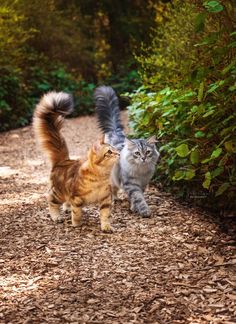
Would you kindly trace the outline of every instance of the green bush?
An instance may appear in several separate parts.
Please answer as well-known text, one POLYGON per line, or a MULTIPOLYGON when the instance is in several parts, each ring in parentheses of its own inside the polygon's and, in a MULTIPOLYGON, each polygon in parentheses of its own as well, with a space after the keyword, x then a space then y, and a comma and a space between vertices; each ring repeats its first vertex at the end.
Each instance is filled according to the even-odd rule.
POLYGON ((149 38, 146 32, 153 23, 153 16, 150 20, 151 7, 147 8, 145 4, 140 5, 139 1, 125 4, 125 13, 123 4, 117 3, 114 12, 114 5, 110 5, 107 1, 94 1, 92 6, 80 1, 70 3, 53 0, 44 0, 40 1, 32 0, 18 1, 2 0, 0 6, 0 71, 1 75, 0 84, 0 116, 1 120, 0 131, 23 126, 30 122, 34 107, 43 93, 53 90, 71 92, 75 99, 75 109, 74 116, 89 113, 94 110, 93 97, 94 83, 114 83, 118 92, 135 89, 139 84, 135 80, 139 77, 133 66, 129 65, 131 58, 131 47, 141 38, 145 40, 149 38), (122 24, 123 28, 121 33, 114 32, 122 24), (138 31, 136 26, 144 25, 138 31), (129 8, 136 8, 137 10, 126 10, 129 8))
POLYGON ((28 107, 30 106, 30 100, 27 96, 24 87, 21 82, 21 76, 19 72, 15 70, 1 68, 0 71, 1 76, 0 81, 0 120, 1 118, 0 130, 6 130, 12 127, 18 127, 26 125, 28 121, 29 115, 28 107))
POLYGON ((126 65, 128 66, 123 67, 119 73, 120 74, 114 74, 109 77, 105 81, 106 84, 110 84, 114 88, 117 93, 131 92, 141 86, 141 79, 136 66, 133 61, 126 65))
MULTIPOLYGON (((152 44, 147 47, 143 46, 142 51, 142 55, 136 55, 136 58, 139 63, 139 72, 142 78, 143 83, 156 90, 162 89, 166 84, 175 86, 183 80, 188 75, 192 65, 197 62, 199 58, 196 52, 194 45, 199 37, 194 32, 195 27, 194 23, 197 13, 192 1, 173 0, 173 4, 169 3, 162 9, 162 16, 164 13, 164 18, 157 22, 156 28, 153 32, 152 44)), ((158 17, 160 14, 158 11, 157 13, 158 17)))
POLYGON ((91 113, 93 110, 93 90, 95 86, 82 80, 80 76, 77 80, 76 78, 66 71, 64 67, 60 65, 56 66, 50 66, 48 62, 47 71, 44 64, 37 66, 33 64, 26 72, 24 75, 22 71, 10 69, 1 69, 0 88, 0 116, 1 120, 0 131, 2 131, 27 125, 31 120, 35 105, 43 94, 49 91, 65 91, 70 93, 74 96, 75 108, 74 116, 91 113))
MULTIPOLYGON (((158 90, 159 86, 154 84, 155 74, 145 75, 145 81, 146 87, 142 87, 132 95, 132 104, 129 108, 132 127, 136 136, 148 136, 155 133, 159 139, 162 158, 157 168, 157 178, 161 180, 166 187, 176 191, 178 196, 196 198, 196 202, 213 207, 235 207, 236 197, 236 120, 235 101, 236 79, 235 40, 236 34, 234 30, 231 17, 227 12, 231 8, 231 1, 225 1, 224 6, 218 1, 204 1, 203 5, 194 8, 195 18, 195 30, 193 38, 198 40, 190 54, 191 69, 188 74, 186 68, 180 65, 180 69, 176 74, 172 69, 173 77, 176 81, 182 75, 181 79, 174 84, 170 82, 171 86, 165 86, 162 90, 158 90), (198 56, 199 61, 191 60, 198 56), (198 199, 199 196, 206 199, 198 199)), ((160 68, 158 78, 165 74, 166 67, 160 68)), ((173 66, 181 59, 177 56, 173 66)), ((184 57, 188 61, 188 52, 184 57)), ((157 48, 156 56, 160 55, 157 48)), ((181 43, 181 38, 177 40, 181 43)))
POLYGON ((141 86, 141 79, 139 74, 132 64, 128 64, 126 71, 122 71, 118 74, 112 75, 108 78, 103 83, 108 85, 112 85, 112 86, 118 95, 119 99, 120 108, 123 109, 127 107, 130 103, 129 97, 127 96, 123 96, 122 94, 126 92, 131 92, 141 86))

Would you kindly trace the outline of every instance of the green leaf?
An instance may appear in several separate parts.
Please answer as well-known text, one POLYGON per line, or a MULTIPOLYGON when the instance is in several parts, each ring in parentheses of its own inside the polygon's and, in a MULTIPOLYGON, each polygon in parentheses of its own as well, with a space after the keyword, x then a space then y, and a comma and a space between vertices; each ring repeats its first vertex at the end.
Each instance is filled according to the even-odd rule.
POLYGON ((224 10, 224 8, 220 3, 219 1, 206 1, 205 0, 204 5, 209 12, 213 13, 217 13, 223 10, 224 10))
POLYGON ((213 151, 211 155, 211 159, 214 159, 220 156, 222 152, 222 148, 217 148, 217 149, 213 151))
POLYGON ((184 179, 185 180, 191 180, 195 175, 195 170, 193 169, 189 169, 187 170, 178 170, 176 171, 174 177, 173 175, 172 180, 177 181, 184 179))
POLYGON ((236 60, 233 60, 232 62, 225 67, 222 71, 222 73, 223 75, 230 71, 230 69, 234 67, 235 66, 236 60))
POLYGON ((203 118, 205 118, 211 115, 216 111, 213 110, 211 110, 209 111, 203 115, 203 118))
POLYGON ((190 160, 192 164, 198 164, 199 162, 199 151, 196 149, 192 151, 190 155, 190 160))
POLYGON ((169 115, 173 115, 173 114, 176 110, 175 106, 174 108, 171 108, 167 110, 167 111, 162 114, 162 117, 165 117, 169 115))
POLYGON ((205 179, 203 183, 204 184, 202 184, 205 189, 209 189, 209 188, 211 181, 211 174, 209 171, 205 173, 205 179))
POLYGON ((205 25, 205 21, 207 14, 206 12, 202 12, 204 13, 200 13, 196 16, 195 21, 195 30, 196 32, 200 32, 204 30, 205 25))
POLYGON ((38 89, 45 91, 48 91, 50 89, 50 85, 49 84, 45 82, 45 83, 38 84, 38 89))
POLYGON ((190 169, 186 171, 185 172, 184 179, 187 180, 191 180, 195 175, 195 170, 194 169, 190 169))
POLYGON ((145 114, 145 115, 141 121, 141 124, 146 126, 146 124, 147 126, 150 120, 150 115, 149 114, 145 114))
POLYGON ((175 170, 175 174, 172 178, 172 180, 176 181, 180 180, 184 178, 184 171, 177 170, 176 172, 175 170))
POLYGON ((95 86, 93 83, 89 83, 88 86, 89 90, 94 90, 95 86))
POLYGON ((233 48, 236 47, 236 41, 232 42, 228 45, 229 48, 233 48))
POLYGON ((177 147, 175 149, 177 153, 180 157, 186 157, 189 153, 190 152, 187 144, 182 144, 177 147))
POLYGON ((214 83, 209 85, 209 87, 207 91, 207 93, 211 93, 213 92, 221 86, 224 85, 225 81, 226 80, 221 80, 219 81, 218 81, 214 83))
POLYGON ((193 113, 196 113, 198 110, 198 106, 194 105, 191 109, 192 114, 193 113))
POLYGON ((201 131, 197 131, 194 136, 197 138, 201 138, 205 137, 205 133, 201 131))
POLYGON ((218 188, 218 189, 215 194, 216 197, 222 194, 230 187, 230 183, 226 183, 228 182, 224 183, 218 188))
POLYGON ((236 143, 235 143, 231 140, 226 142, 225 141, 224 145, 226 149, 229 153, 236 153, 236 143))
POLYGON ((218 149, 214 150, 209 158, 205 159, 200 163, 204 164, 207 163, 212 160, 220 156, 222 152, 222 148, 216 148, 218 149))
POLYGON ((204 90, 204 82, 201 82, 199 87, 198 94, 198 101, 201 102, 203 98, 204 90))
POLYGON ((235 91, 236 90, 236 86, 232 85, 234 86, 230 86, 229 89, 229 91, 235 91))
POLYGON ((212 179, 216 177, 224 172, 224 168, 222 167, 217 167, 217 168, 212 171, 211 170, 211 175, 212 179))

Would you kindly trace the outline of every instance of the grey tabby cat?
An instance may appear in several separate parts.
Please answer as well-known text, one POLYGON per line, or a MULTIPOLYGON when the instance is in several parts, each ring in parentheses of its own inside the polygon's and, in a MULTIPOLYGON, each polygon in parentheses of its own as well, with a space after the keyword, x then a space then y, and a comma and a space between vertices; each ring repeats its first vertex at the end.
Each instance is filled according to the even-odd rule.
POLYGON ((113 89, 107 86, 100 86, 95 91, 94 97, 95 101, 99 125, 105 136, 105 142, 108 143, 116 148, 120 151, 120 158, 118 163, 113 168, 111 177, 112 179, 112 188, 113 196, 116 197, 118 189, 121 188, 126 192, 129 198, 131 206, 130 207, 132 211, 139 214, 144 217, 150 217, 150 210, 145 200, 143 193, 146 187, 150 181, 154 173, 156 164, 159 158, 159 153, 155 147, 156 137, 154 136, 146 140, 144 139, 127 139, 124 134, 123 127, 120 120, 120 113, 118 97, 113 89))

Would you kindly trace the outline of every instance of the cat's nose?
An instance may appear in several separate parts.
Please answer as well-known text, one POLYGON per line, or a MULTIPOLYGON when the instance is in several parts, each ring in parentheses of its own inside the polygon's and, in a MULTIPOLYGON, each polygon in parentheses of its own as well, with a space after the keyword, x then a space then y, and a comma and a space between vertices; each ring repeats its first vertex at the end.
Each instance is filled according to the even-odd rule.
POLYGON ((145 157, 142 157, 142 158, 143 163, 146 159, 145 157))

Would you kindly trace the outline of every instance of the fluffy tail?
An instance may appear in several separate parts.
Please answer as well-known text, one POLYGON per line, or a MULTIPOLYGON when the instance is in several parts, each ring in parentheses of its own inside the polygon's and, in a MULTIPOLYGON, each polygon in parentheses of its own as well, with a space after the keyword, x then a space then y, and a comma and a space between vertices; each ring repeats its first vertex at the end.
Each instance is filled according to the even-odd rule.
POLYGON ((34 114, 33 121, 33 126, 36 137, 43 150, 47 155, 53 166, 57 163, 61 161, 65 160, 69 158, 69 154, 67 146, 65 141, 60 132, 62 127, 65 116, 70 114, 73 110, 73 101, 72 96, 66 93, 62 92, 49 92, 42 97, 39 103, 36 107, 34 114))
POLYGON ((123 127, 120 120, 120 114, 119 103, 118 98, 115 92, 111 87, 107 86, 99 86, 95 91, 94 96, 99 125, 99 126, 102 131, 106 136, 106 142, 114 146, 119 149, 123 147, 125 136, 123 131, 123 127))

